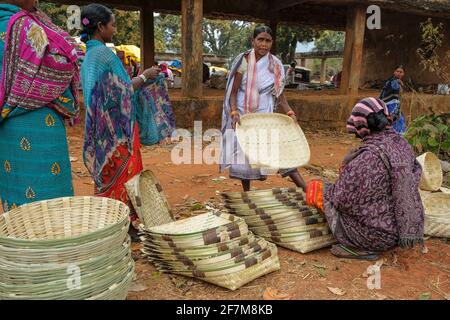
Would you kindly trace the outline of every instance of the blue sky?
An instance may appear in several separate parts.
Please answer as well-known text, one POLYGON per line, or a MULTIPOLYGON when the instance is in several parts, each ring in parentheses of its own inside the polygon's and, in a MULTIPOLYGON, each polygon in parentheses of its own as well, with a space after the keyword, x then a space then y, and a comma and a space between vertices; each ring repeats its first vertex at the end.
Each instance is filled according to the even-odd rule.
POLYGON ((315 46, 314 43, 314 41, 306 43, 298 43, 296 48, 296 52, 309 52, 313 50, 315 46))

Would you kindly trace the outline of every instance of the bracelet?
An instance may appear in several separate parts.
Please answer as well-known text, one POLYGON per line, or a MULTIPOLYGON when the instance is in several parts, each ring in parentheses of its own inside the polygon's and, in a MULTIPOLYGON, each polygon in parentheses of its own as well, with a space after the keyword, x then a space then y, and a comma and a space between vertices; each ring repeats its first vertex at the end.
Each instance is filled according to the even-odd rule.
POLYGON ((239 115, 239 112, 235 110, 236 111, 233 111, 229 114, 232 116, 239 115))
POLYGON ((146 75, 140 74, 138 77, 142 79, 145 84, 147 82, 147 78, 144 76, 146 75))
POLYGON ((296 116, 295 112, 292 110, 291 110, 287 112, 287 115, 290 116, 295 115, 296 116))

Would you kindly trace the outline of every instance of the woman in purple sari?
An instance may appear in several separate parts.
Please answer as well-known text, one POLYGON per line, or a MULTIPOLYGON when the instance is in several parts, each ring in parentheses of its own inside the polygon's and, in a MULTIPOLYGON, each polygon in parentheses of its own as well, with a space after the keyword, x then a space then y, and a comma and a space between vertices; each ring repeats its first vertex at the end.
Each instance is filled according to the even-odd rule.
POLYGON ((422 170, 416 159, 412 149, 405 139, 394 131, 391 126, 391 120, 385 102, 374 98, 366 98, 355 105, 347 122, 347 131, 362 139, 362 147, 352 151, 345 158, 338 180, 334 184, 316 180, 308 183, 306 193, 306 202, 322 210, 336 239, 340 243, 332 247, 332 253, 339 257, 365 259, 378 259, 377 253, 389 250, 397 246, 410 247, 423 242, 424 226, 424 212, 418 188, 422 170))

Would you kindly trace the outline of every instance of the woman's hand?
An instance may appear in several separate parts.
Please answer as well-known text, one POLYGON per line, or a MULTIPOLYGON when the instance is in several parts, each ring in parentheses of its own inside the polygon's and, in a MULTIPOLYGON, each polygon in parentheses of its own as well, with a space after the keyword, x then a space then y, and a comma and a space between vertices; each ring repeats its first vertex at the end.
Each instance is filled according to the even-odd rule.
POLYGON ((288 116, 293 119, 293 120, 297 125, 298 121, 297 117, 294 111, 290 110, 287 113, 288 116))
POLYGON ((143 75, 148 79, 155 79, 158 75, 160 73, 161 69, 153 67, 151 68, 149 68, 143 71, 143 75))
POLYGON ((232 127, 235 131, 236 127, 236 124, 239 123, 240 125, 240 115, 238 113, 234 113, 231 117, 232 117, 232 127))
POLYGON ((298 123, 298 120, 295 114, 293 114, 289 116, 295 121, 293 122, 298 123))

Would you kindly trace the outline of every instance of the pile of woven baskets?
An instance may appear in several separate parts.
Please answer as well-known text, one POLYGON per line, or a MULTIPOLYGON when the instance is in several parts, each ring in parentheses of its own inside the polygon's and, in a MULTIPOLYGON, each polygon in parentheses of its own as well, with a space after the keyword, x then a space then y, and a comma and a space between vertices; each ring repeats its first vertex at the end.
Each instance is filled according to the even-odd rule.
POLYGON ((0 215, 0 299, 125 299, 134 274, 134 264, 131 254, 129 237, 127 233, 129 225, 129 208, 121 202, 107 198, 93 197, 67 197, 27 204, 0 215))
POLYGON ((248 227, 243 219, 229 214, 217 212, 210 212, 201 215, 155 227, 142 229, 143 255, 153 263, 159 271, 183 275, 200 279, 213 284, 234 290, 257 278, 274 271, 280 269, 276 246, 248 232, 248 227))
POLYGON ((301 253, 305 253, 332 245, 335 241, 325 219, 324 215, 319 213, 315 208, 307 206, 304 201, 304 194, 301 189, 291 188, 275 188, 277 189, 262 190, 246 192, 240 192, 222 193, 229 213, 234 214, 243 218, 253 233, 262 237, 281 246, 301 253))

